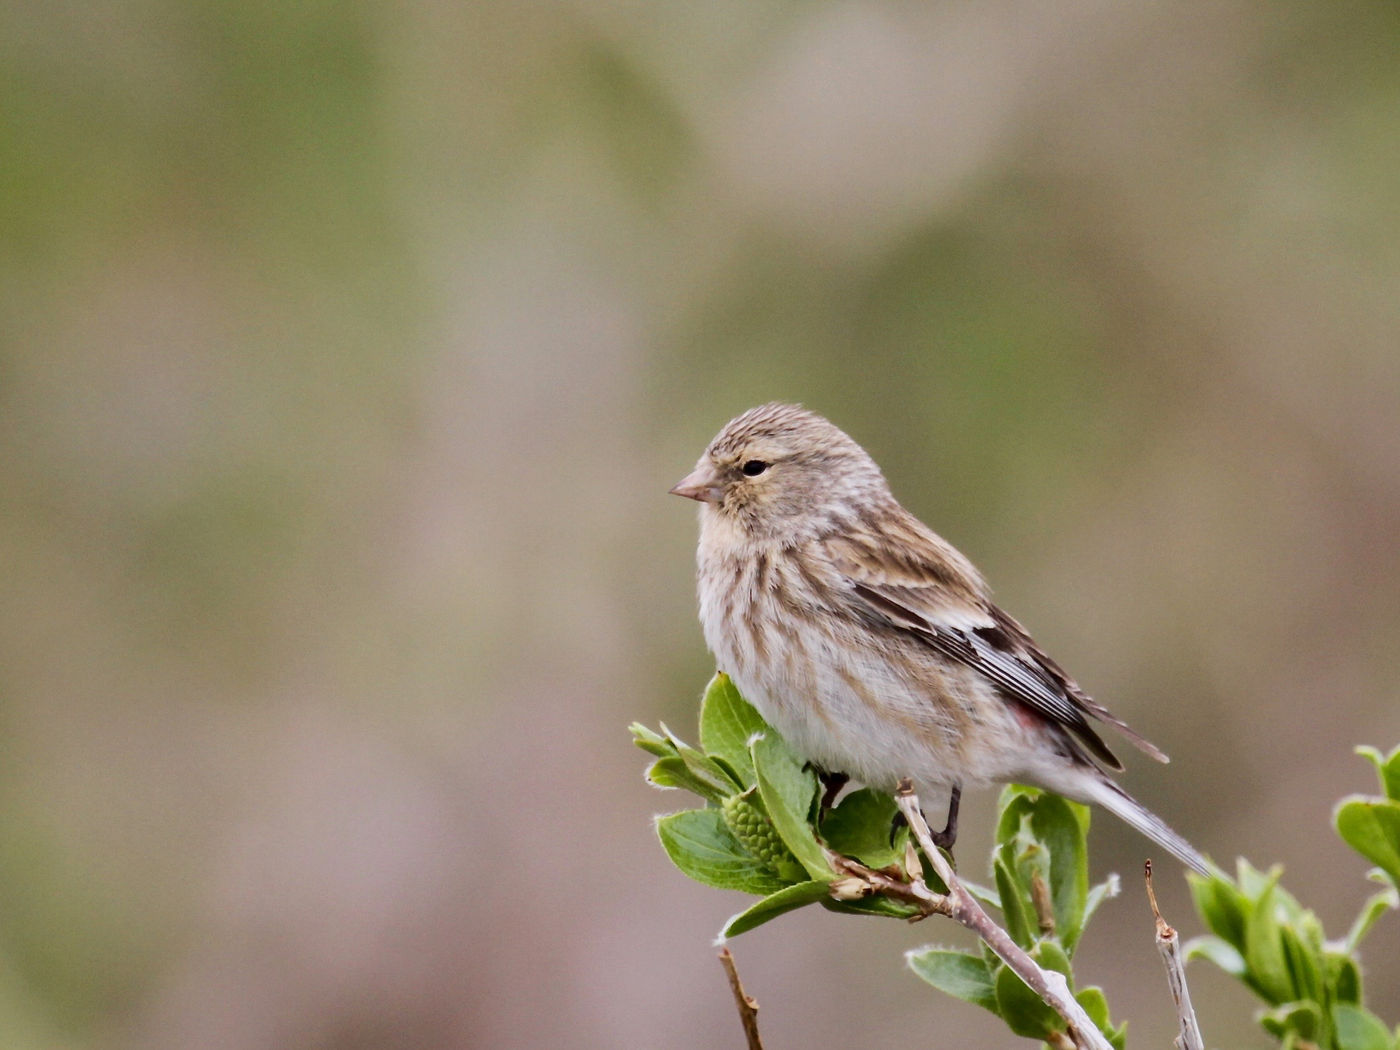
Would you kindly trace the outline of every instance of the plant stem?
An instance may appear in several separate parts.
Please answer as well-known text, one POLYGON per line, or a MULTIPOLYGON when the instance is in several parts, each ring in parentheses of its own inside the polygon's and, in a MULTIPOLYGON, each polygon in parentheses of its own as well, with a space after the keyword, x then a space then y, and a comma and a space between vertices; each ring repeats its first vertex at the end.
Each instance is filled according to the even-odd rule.
POLYGON ((762 1042, 758 1030, 757 1019, 758 1003, 745 993, 732 955, 727 947, 721 947, 718 956, 728 977, 747 1042, 748 1050, 763 1050, 762 1042))
POLYGON ((831 883, 832 896, 838 899, 859 899, 866 896, 879 895, 903 902, 917 908, 919 913, 910 917, 909 922, 919 921, 933 914, 948 914, 945 897, 931 892, 920 880, 895 878, 883 872, 868 867, 853 859, 827 851, 827 860, 836 872, 846 878, 831 883), (853 884, 854 892, 842 894, 846 880, 853 884))
POLYGON ((1178 1050, 1204 1050, 1204 1041, 1190 998, 1185 976, 1184 965, 1179 952, 1179 937, 1177 931, 1166 923, 1159 910, 1152 882, 1152 864, 1149 859, 1145 864, 1145 880, 1147 893, 1156 923, 1156 944, 1166 968, 1169 988, 1177 1008, 1179 1023, 1179 1033, 1174 1042, 1178 1050))
POLYGON ((1110 1043, 1071 994, 1065 977, 1057 972, 1044 970, 991 919, 957 877, 947 860, 934 844, 910 780, 902 779, 894 796, 898 805, 926 856, 948 888, 946 914, 976 933, 1029 988, 1066 1021, 1069 1036, 1080 1050, 1112 1050, 1110 1043))

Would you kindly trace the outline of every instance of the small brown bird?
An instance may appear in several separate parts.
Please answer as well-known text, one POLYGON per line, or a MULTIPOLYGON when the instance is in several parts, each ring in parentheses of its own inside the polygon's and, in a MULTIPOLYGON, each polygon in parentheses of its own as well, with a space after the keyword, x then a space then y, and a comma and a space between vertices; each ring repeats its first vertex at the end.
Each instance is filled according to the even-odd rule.
POLYGON ((708 646, 743 694, 800 754, 827 774, 849 776, 888 792, 905 776, 920 789, 949 788, 951 809, 942 842, 952 845, 961 786, 1013 781, 1037 785, 1075 800, 1102 805, 1203 875, 1208 864, 1192 846, 1104 774, 1124 768, 1090 724, 1090 718, 1111 724, 1146 754, 1165 762, 1166 756, 1092 699, 1038 647, 1018 623, 992 603, 988 587, 970 561, 896 502, 878 466, 856 442, 821 416, 794 405, 774 403, 751 409, 728 423, 703 453, 694 471, 669 491, 701 502, 698 577, 700 616, 708 646))

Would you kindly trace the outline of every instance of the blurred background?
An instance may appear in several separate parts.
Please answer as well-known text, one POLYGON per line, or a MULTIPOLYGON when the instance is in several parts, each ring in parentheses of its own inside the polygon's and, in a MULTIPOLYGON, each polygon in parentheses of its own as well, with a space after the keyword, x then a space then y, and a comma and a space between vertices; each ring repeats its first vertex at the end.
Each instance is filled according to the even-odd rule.
MULTIPOLYGON (((1375 785, 1352 745, 1400 743, 1400 63, 1400 8, 1382 1, 1145 3, 712 2, 236 3, 5 4, 0 14, 0 740, 0 1027, 10 1048, 739 1047, 742 1035, 710 939, 746 899, 689 883, 662 856, 650 818, 690 800, 648 789, 625 727, 634 718, 694 735, 696 698, 712 670, 693 611, 694 506, 665 495, 727 418, 768 398, 799 400, 829 416, 871 450, 905 503, 978 562, 1008 608, 1096 695, 1175 757, 1160 769, 1128 750, 1127 786, 1216 859, 1286 864, 1285 882, 1340 936, 1366 891, 1364 866, 1329 829, 1335 798, 1375 785)), ((837 917, 809 908, 733 943, 770 1045, 1017 1045, 994 1018, 928 990, 902 967, 905 948, 966 941, 957 927, 837 917)), ((1078 967, 1132 1023, 1130 1046, 1167 1046, 1175 1026, 1138 878, 1145 842, 1106 818, 1094 829, 1094 876, 1122 872, 1126 890, 1089 929, 1078 967)), ((1199 965, 1193 988, 1211 1044, 1259 1045, 1248 995, 1199 965)), ((1400 922, 1390 916, 1368 942, 1370 996, 1393 1023, 1400 994, 1400 922)), ((967 800, 958 854, 980 873, 995 793, 967 800)), ((1158 887, 1170 921, 1200 932, 1175 865, 1158 887)))

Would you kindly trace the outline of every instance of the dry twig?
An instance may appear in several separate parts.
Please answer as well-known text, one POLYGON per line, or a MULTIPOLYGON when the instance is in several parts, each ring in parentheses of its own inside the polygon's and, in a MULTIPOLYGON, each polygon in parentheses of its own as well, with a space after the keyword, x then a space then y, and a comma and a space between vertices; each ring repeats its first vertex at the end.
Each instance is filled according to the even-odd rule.
POLYGON ((1170 991, 1177 1008, 1179 1024, 1179 1033, 1174 1042, 1178 1050, 1204 1050, 1204 1041, 1190 999, 1184 971, 1184 964, 1179 951, 1179 937, 1177 931, 1165 921, 1159 910, 1152 882, 1152 865, 1149 859, 1145 864, 1145 876, 1146 890, 1156 923, 1156 944, 1166 968, 1170 991))
POLYGON ((747 1042, 748 1050, 764 1050, 758 1029, 757 1020, 758 1003, 745 993, 732 955, 727 947, 721 947, 718 956, 726 972, 734 997, 747 1042))
POLYGON ((920 880, 911 878, 898 878, 888 872, 892 869, 880 870, 872 869, 851 858, 828 851, 826 856, 833 869, 844 877, 831 884, 831 895, 839 900, 853 900, 875 895, 881 895, 910 905, 918 910, 918 914, 911 916, 909 922, 917 922, 933 914, 948 913, 939 904, 946 899, 930 893, 920 880))

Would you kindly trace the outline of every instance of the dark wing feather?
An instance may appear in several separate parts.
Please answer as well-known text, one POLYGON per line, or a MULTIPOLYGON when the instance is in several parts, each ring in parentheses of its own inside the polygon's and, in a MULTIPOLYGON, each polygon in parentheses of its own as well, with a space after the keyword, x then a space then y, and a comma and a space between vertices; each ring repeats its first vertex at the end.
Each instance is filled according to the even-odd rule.
POLYGON ((890 596, 888 590, 853 581, 854 592, 874 607, 884 612, 892 623, 906 630, 942 654, 975 670, 999 687, 1004 695, 1030 708, 1046 719, 1067 729, 1086 746, 1096 758, 1113 770, 1122 770, 1122 764, 1087 722, 1084 710, 1044 669, 1027 657, 1031 655, 1006 646, 1007 637, 995 622, 982 626, 955 626, 933 623, 890 596))
POLYGON ((1037 645, 1021 625, 997 607, 993 606, 989 609, 999 628, 1035 661, 1079 707, 1095 718, 1113 726, 1137 748, 1157 761, 1165 763, 1170 760, 1167 755, 1100 704, 1087 695, 1069 675, 1037 645))
POLYGON ((901 558, 887 556, 888 546, 846 539, 827 542, 833 565, 846 577, 855 592, 880 618, 908 632, 947 657, 972 668, 997 685, 1005 695, 1072 733, 1097 759, 1115 771, 1124 767, 1089 724, 1086 715, 1111 723, 1144 752, 1163 762, 1166 756, 1085 694, 1069 676, 1035 644, 1026 631, 1013 619, 985 599, 985 587, 963 556, 911 518, 904 526, 914 535, 897 537, 901 558), (940 558, 911 561, 908 552, 922 547, 938 554, 940 558))

